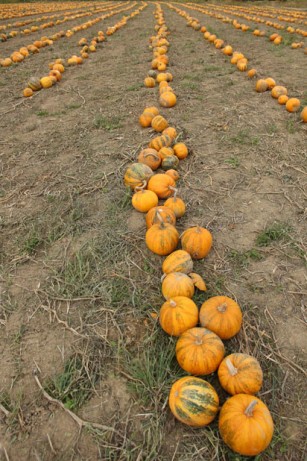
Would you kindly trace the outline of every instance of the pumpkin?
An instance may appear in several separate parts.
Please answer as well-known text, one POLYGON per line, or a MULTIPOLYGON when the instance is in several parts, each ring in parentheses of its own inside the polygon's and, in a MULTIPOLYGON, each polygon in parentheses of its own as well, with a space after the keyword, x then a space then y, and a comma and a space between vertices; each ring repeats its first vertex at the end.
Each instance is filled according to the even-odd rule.
POLYGON ((157 75, 157 72, 154 70, 149 70, 148 72, 148 76, 152 78, 156 79, 157 75))
POLYGON ((183 143, 178 143, 174 145, 173 148, 175 154, 180 160, 186 158, 188 154, 188 150, 187 146, 183 143))
POLYGON ((187 274, 179 272, 174 272, 166 275, 163 280, 162 285, 162 293, 165 299, 169 299, 178 296, 184 296, 189 298, 193 297, 195 291, 193 282, 187 274))
POLYGON ((172 139, 167 135, 161 135, 163 136, 158 136, 152 139, 149 144, 149 147, 157 150, 159 152, 162 147, 169 147, 172 143, 172 139))
POLYGON ((273 421, 269 410, 265 404, 257 397, 245 394, 238 394, 229 398, 224 404, 221 409, 219 419, 219 431, 224 442, 234 451, 242 455, 251 456, 255 456, 259 454, 268 447, 272 439, 274 428, 273 421))
POLYGON ((16 63, 23 61, 25 57, 20 53, 16 51, 17 52, 13 52, 10 57, 13 62, 16 63))
POLYGON ((215 417, 218 411, 219 405, 219 398, 214 388, 207 381, 194 377, 186 376, 176 381, 171 388, 169 398, 169 405, 172 413, 179 421, 193 427, 202 427, 208 425, 215 417))
POLYGON ((49 73, 49 76, 51 76, 55 77, 57 81, 60 81, 62 79, 62 75, 59 71, 55 70, 51 70, 49 73))
POLYGON ((193 375, 207 375, 216 371, 224 356, 225 350, 222 340, 213 332, 205 328, 196 327, 185 331, 178 340, 176 346, 176 358, 181 368, 193 375))
POLYGON ((178 272, 188 274, 193 270, 193 262, 191 256, 186 251, 182 250, 176 250, 168 256, 164 261, 162 265, 162 270, 165 274, 169 274, 174 272, 178 272))
POLYGON ((40 80, 41 86, 45 89, 52 87, 53 83, 51 77, 47 76, 40 78, 40 80))
POLYGON ((161 107, 169 108, 175 106, 175 105, 177 101, 176 95, 173 92, 167 91, 160 95, 159 103, 160 102, 161 107))
POLYGON ((261 79, 259 79, 256 83, 256 91, 260 93, 267 91, 268 87, 268 85, 266 81, 267 80, 261 79))
POLYGON ((174 213, 170 208, 163 206, 156 206, 158 207, 151 208, 148 212, 146 216, 146 225, 149 229, 152 225, 157 224, 161 221, 158 217, 158 212, 160 216, 160 218, 164 221, 162 222, 168 223, 174 225, 176 224, 176 217, 174 213))
POLYGON ((286 88, 282 86, 277 85, 272 89, 271 94, 273 98, 277 99, 282 95, 287 95, 287 90, 286 88))
POLYGON ((33 96, 33 90, 30 88, 25 88, 23 91, 23 96, 25 97, 29 97, 33 96))
POLYGON ((221 363, 218 370, 218 376, 220 383, 224 390, 230 394, 233 395, 241 393, 248 394, 256 394, 261 388, 263 380, 263 373, 260 365, 257 359, 249 355, 241 353, 235 353, 226 357, 221 363))
POLYGON ((134 194, 132 198, 132 204, 135 209, 140 212, 147 212, 152 208, 157 206, 158 204, 158 199, 157 195, 153 192, 148 190, 137 190, 140 188, 135 188, 136 192, 134 194))
POLYGON ((238 70, 240 70, 242 72, 246 71, 248 66, 247 64, 247 60, 245 59, 242 59, 238 60, 236 65, 237 65, 238 70))
POLYGON ((290 98, 286 95, 280 95, 278 98, 278 103, 281 105, 285 105, 286 103, 289 99, 290 98))
POLYGON ((305 106, 302 111, 300 115, 301 116, 301 120, 306 123, 307 123, 307 106, 305 106))
POLYGON ((144 79, 144 83, 145 87, 151 88, 155 87, 155 79, 151 77, 147 77, 144 79))
POLYGON ((164 204, 167 208, 168 207, 174 211, 176 218, 178 218, 182 217, 185 213, 186 207, 184 202, 181 198, 177 197, 176 193, 175 191, 174 197, 170 197, 169 200, 168 198, 164 204))
POLYGON ((226 296, 216 296, 210 298, 203 303, 200 310, 200 323, 203 327, 207 328, 217 334, 221 339, 229 339, 238 333, 241 327, 242 321, 242 313, 238 304, 230 298, 226 296))
POLYGON ((207 291, 207 288, 205 282, 201 276, 199 274, 191 272, 189 275, 194 284, 199 290, 203 291, 207 291))
POLYGON ((164 75, 166 75, 166 80, 169 82, 173 80, 173 75, 169 72, 168 72, 164 75))
POLYGON ((157 194, 160 199, 164 199, 171 196, 173 193, 175 182, 170 176, 163 174, 156 174, 150 178, 148 182, 148 189, 153 191, 157 194))
POLYGON ((3 67, 8 67, 12 65, 12 62, 11 58, 6 58, 2 60, 0 60, 0 65, 3 67))
POLYGON ((194 301, 187 297, 179 296, 166 301, 162 306, 160 310, 159 317, 159 321, 162 328, 166 333, 172 336, 179 336, 187 330, 196 326, 198 322, 198 309, 194 301))
POLYGON ((59 63, 55 63, 53 66, 53 70, 57 70, 62 73, 66 70, 65 69, 63 65, 64 64, 59 63))
POLYGON ((228 45, 223 48, 223 53, 228 56, 231 56, 233 54, 233 50, 231 46, 228 45))
POLYGON ((272 78, 269 78, 265 79, 265 80, 268 85, 268 88, 272 90, 276 85, 276 83, 274 79, 272 78))
POLYGON ((286 107, 287 111, 292 113, 298 111, 298 110, 300 106, 300 100, 296 98, 290 98, 286 103, 286 107))
POLYGON ((247 74, 249 78, 254 78, 252 77, 256 76, 257 72, 256 69, 252 68, 254 69, 250 69, 247 73, 247 74))
POLYGON ((31 77, 28 82, 28 87, 32 89, 33 91, 37 91, 41 89, 42 87, 41 83, 39 78, 33 77, 31 77))
POLYGON ((155 149, 147 148, 141 151, 138 157, 138 162, 148 165, 152 170, 155 170, 159 167, 161 163, 161 159, 158 153, 155 149))
POLYGON ((178 172, 179 171, 173 170, 175 169, 172 169, 168 170, 164 173, 172 177, 175 181, 179 180, 180 176, 178 172))
POLYGON ((164 130, 163 130, 162 134, 164 135, 168 135, 173 141, 176 138, 177 134, 176 129, 172 127, 169 127, 164 130))
POLYGON ((161 132, 168 127, 168 123, 166 119, 160 115, 156 115, 152 120, 151 125, 154 130, 158 132, 161 132))
POLYGON ((174 156, 174 150, 170 147, 162 147, 159 151, 159 155, 162 160, 163 160, 169 156, 174 156))
POLYGON ((174 155, 170 155, 163 159, 162 162, 161 166, 163 170, 167 171, 169 169, 174 169, 178 168, 179 164, 179 158, 174 155))
POLYGON ((151 168, 146 165, 142 163, 132 163, 127 169, 124 176, 124 181, 125 185, 130 187, 130 188, 134 190, 135 188, 140 186, 143 185, 144 181, 147 181, 153 174, 153 172, 151 168))
POLYGON ((205 257, 209 252, 212 246, 212 236, 210 232, 206 229, 197 225, 196 227, 192 227, 187 229, 182 235, 181 240, 182 248, 189 253, 190 253, 193 259, 201 259, 205 257))
POLYGON ((163 81, 167 81, 167 74, 162 72, 158 74, 156 80, 159 83, 163 81))
MULTIPOLYGON (((148 248, 154 253, 163 256, 167 255, 174 251, 178 244, 179 239, 179 235, 177 229, 173 225, 166 223, 161 220, 160 224, 155 224, 149 228, 146 232, 145 241, 148 248)), ((158 219, 160 219, 159 214, 157 212, 158 219)))
POLYGON ((151 125, 152 120, 154 117, 154 115, 149 113, 143 113, 139 118, 139 122, 142 127, 150 127, 151 125))
POLYGON ((143 112, 144 114, 148 114, 148 113, 153 115, 153 117, 159 115, 159 109, 154 106, 149 106, 151 107, 146 107, 143 112))

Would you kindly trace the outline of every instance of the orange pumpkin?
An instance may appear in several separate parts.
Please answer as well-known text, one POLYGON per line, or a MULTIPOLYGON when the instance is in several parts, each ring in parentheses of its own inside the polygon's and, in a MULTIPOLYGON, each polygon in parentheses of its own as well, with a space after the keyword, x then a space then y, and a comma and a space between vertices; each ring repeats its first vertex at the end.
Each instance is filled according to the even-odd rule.
POLYGON ((162 133, 164 135, 168 135, 173 141, 176 138, 177 134, 176 129, 172 127, 167 127, 169 128, 164 129, 162 133))
POLYGON ((152 139, 149 144, 149 147, 157 150, 158 151, 164 147, 169 147, 172 143, 172 139, 167 135, 161 135, 163 136, 158 136, 152 139))
POLYGON ((265 80, 268 85, 269 90, 270 89, 273 89, 276 85, 276 83, 274 79, 272 78, 266 78, 265 80))
POLYGON ((271 94, 273 98, 277 99, 282 95, 287 95, 287 90, 286 88, 282 86, 277 85, 275 86, 274 86, 271 92, 271 94))
POLYGON ((168 123, 166 119, 160 115, 156 115, 152 120, 151 125, 154 130, 158 132, 162 132, 164 130, 168 127, 168 123))
POLYGON ((194 377, 186 376, 176 381, 172 386, 169 397, 169 406, 174 416, 181 422, 193 427, 202 427, 208 425, 215 417, 218 411, 219 405, 219 398, 214 388, 207 381, 194 377))
POLYGON ((174 156, 174 150, 170 147, 162 147, 158 152, 161 159, 163 160, 169 156, 174 156))
POLYGON ((250 69, 247 73, 247 74, 249 78, 254 78, 252 77, 256 76, 257 72, 256 69, 252 68, 254 69, 250 69))
POLYGON ((28 87, 32 89, 34 91, 39 91, 42 87, 41 83, 39 78, 35 77, 31 77, 28 82, 28 87))
POLYGON ((167 108, 174 107, 177 101, 176 95, 173 92, 167 91, 162 94, 161 95, 159 101, 161 106, 167 108))
POLYGON ((186 145, 183 143, 178 143, 174 145, 173 148, 175 155, 181 160, 187 157, 188 153, 188 149, 186 145))
POLYGON ((298 111, 300 106, 300 100, 296 98, 290 98, 286 103, 286 107, 287 111, 293 113, 298 111))
POLYGON ((178 218, 182 217, 185 213, 186 207, 184 202, 181 198, 177 197, 176 192, 174 196, 175 197, 171 197, 166 200, 164 204, 165 206, 170 208, 174 211, 176 218, 178 218))
POLYGON ((301 120, 306 123, 307 123, 307 106, 305 106, 302 111, 300 115, 301 116, 301 120))
MULTIPOLYGON (((179 239, 179 235, 177 229, 173 225, 166 223, 161 220, 160 224, 155 224, 149 228, 146 232, 145 241, 148 248, 154 253, 163 256, 167 255, 174 251, 178 244, 179 239)), ((157 213, 159 220, 159 212, 158 215, 157 213)))
POLYGON ((193 270, 193 261, 190 255, 186 251, 182 250, 176 250, 168 256, 164 261, 162 265, 162 271, 166 274, 177 272, 188 274, 193 270))
POLYGON ((150 167, 142 163, 134 163, 129 166, 126 171, 124 177, 124 181, 125 185, 130 187, 134 191, 135 187, 139 187, 143 185, 153 174, 153 172, 150 167))
POLYGON ((155 87, 155 79, 151 77, 146 77, 144 80, 144 84, 147 88, 151 88, 155 87))
POLYGON ((226 357, 221 363, 218 370, 218 377, 221 385, 229 394, 233 395, 241 393, 248 394, 256 394, 261 388, 263 380, 263 373, 260 365, 257 359, 249 355, 241 353, 235 353, 226 357))
POLYGON ((225 46, 223 49, 223 53, 228 56, 231 56, 233 54, 233 50, 231 46, 229 45, 225 46))
POLYGON ((143 113, 139 118, 139 122, 142 127, 150 127, 151 125, 152 120, 154 116, 152 114, 148 113, 143 113))
POLYGON ((23 96, 25 97, 29 97, 33 96, 33 90, 30 88, 25 88, 23 91, 23 96))
POLYGON ((229 339, 238 333, 242 324, 242 313, 238 304, 230 298, 226 296, 216 296, 210 298, 203 303, 200 310, 200 323, 203 327, 207 328, 217 334, 221 339, 229 339))
POLYGON ((153 117, 159 115, 159 109, 154 106, 149 106, 151 107, 146 107, 143 112, 144 114, 148 114, 148 113, 153 115, 153 117))
POLYGON ((278 98, 278 103, 281 105, 285 105, 289 99, 290 98, 286 95, 280 95, 278 98))
POLYGON ((181 368, 193 375, 207 375, 216 371, 224 356, 225 350, 223 343, 219 337, 214 333, 205 328, 196 327, 185 331, 180 337, 176 345, 176 354, 177 360, 181 368))
POLYGON ((195 291, 193 282, 187 274, 179 272, 174 272, 166 275, 163 280, 162 285, 162 293, 165 299, 169 299, 178 296, 184 296, 189 298, 193 297, 195 291))
POLYGON ((263 79, 259 79, 256 83, 256 91, 260 93, 267 91, 269 87, 268 88, 268 83, 263 79))
POLYGON ((224 442, 235 452, 247 456, 256 456, 266 449, 270 443, 272 439, 274 428, 274 424, 270 413, 266 405, 259 399, 254 396, 243 394, 237 394, 228 399, 221 408, 219 419, 219 431, 224 442))
POLYGON ((159 168, 159 167, 161 163, 161 159, 158 153, 155 149, 147 148, 141 151, 138 157, 138 162, 143 163, 149 166, 153 171, 159 168))
POLYGON ((182 248, 189 253, 190 253, 193 259, 201 259, 205 257, 209 252, 212 246, 212 236, 210 232, 206 229, 198 226, 187 229, 182 235, 181 240, 182 248))
POLYGON ((171 196, 172 195, 174 190, 175 182, 171 177, 165 174, 156 174, 150 178, 148 182, 148 189, 153 191, 157 194, 160 199, 164 199, 171 196))
POLYGON ((169 169, 171 170, 168 170, 164 173, 172 177, 174 180, 175 181, 179 180, 180 176, 178 172, 174 169, 169 169))
POLYGON ((50 78, 52 77, 46 76, 40 79, 41 86, 45 89, 52 87, 53 83, 52 79, 50 78))
POLYGON ((172 336, 179 336, 187 330, 196 326, 198 322, 198 309, 195 303, 190 298, 179 296, 166 301, 162 306, 160 310, 159 319, 160 324, 163 330, 168 334, 172 336))
POLYGON ((144 189, 138 190, 136 189, 137 191, 134 194, 132 198, 132 204, 135 209, 140 212, 147 212, 152 208, 157 206, 158 204, 158 199, 157 195, 153 192, 148 190, 142 190, 144 189))
POLYGON ((154 207, 149 210, 146 216, 146 223, 147 229, 151 227, 152 225, 157 224, 159 223, 161 219, 166 223, 171 224, 175 226, 176 222, 176 217, 174 213, 170 208, 163 206, 156 206, 158 207, 154 207), (158 213, 159 215, 160 218, 158 218, 158 213))

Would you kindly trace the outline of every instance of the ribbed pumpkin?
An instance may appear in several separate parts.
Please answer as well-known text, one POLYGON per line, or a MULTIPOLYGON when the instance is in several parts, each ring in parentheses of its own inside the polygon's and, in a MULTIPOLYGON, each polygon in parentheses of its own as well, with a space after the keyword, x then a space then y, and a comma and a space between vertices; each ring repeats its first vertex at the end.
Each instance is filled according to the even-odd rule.
POLYGON ((145 87, 151 88, 155 87, 155 79, 151 77, 147 77, 144 79, 144 83, 145 87))
POLYGON ((174 152, 172 148, 170 147, 162 147, 159 151, 159 155, 162 160, 169 156, 174 156, 174 152))
POLYGON ((256 83, 256 91, 260 93, 267 91, 268 89, 269 88, 267 83, 266 80, 262 79, 259 79, 256 83))
POLYGON ((28 87, 32 89, 34 91, 39 91, 42 87, 41 83, 39 78, 35 77, 31 77, 28 82, 28 87))
POLYGON ((161 95, 159 100, 160 104, 162 107, 169 108, 175 106, 175 105, 177 101, 176 95, 172 92, 171 91, 167 91, 162 94, 161 95))
POLYGON ((156 174, 150 178, 147 185, 148 189, 153 191, 157 194, 160 199, 164 199, 171 196, 173 192, 175 186, 175 182, 170 176, 163 174, 156 174))
MULTIPOLYGON (((175 250, 178 244, 179 239, 179 235, 177 229, 172 225, 162 221, 158 224, 155 224, 148 229, 146 233, 145 239, 147 247, 154 253, 159 255, 164 256, 169 254, 175 250)), ((158 215, 158 220, 159 218, 159 212, 158 215)))
POLYGON ((249 78, 254 78, 252 77, 256 76, 257 72, 256 69, 252 68, 254 69, 250 69, 247 73, 247 74, 249 78))
POLYGON ((235 452, 247 456, 256 456, 266 449, 271 442, 274 430, 274 424, 269 410, 265 404, 259 399, 254 396, 243 394, 237 394, 228 399, 221 408, 219 419, 219 431, 224 442, 235 452))
POLYGON ((29 97, 33 96, 33 90, 30 88, 25 88, 23 91, 23 96, 25 97, 29 97))
POLYGON ((196 326, 198 322, 198 309, 195 303, 189 298, 181 296, 170 299, 165 302, 162 306, 160 310, 159 319, 160 324, 163 330, 168 334, 172 336, 179 336, 187 330, 196 326))
POLYGON ((172 169, 168 170, 164 173, 170 176, 176 181, 180 179, 180 175, 179 175, 178 171, 174 170, 175 169, 172 169))
POLYGON ((141 151, 138 157, 138 162, 148 165, 153 171, 159 168, 159 167, 161 163, 161 159, 158 153, 155 149, 147 148, 141 151))
POLYGON ((174 212, 177 219, 178 218, 182 217, 185 213, 186 207, 184 202, 181 198, 177 197, 176 192, 175 193, 174 197, 171 197, 165 201, 164 206, 171 208, 174 212))
POLYGON ((280 95, 278 98, 278 103, 281 105, 285 105, 289 99, 290 98, 286 95, 280 95))
POLYGON ((47 76, 40 78, 40 80, 41 86, 45 89, 52 87, 53 83, 51 77, 47 76))
POLYGON ((142 163, 132 163, 127 169, 124 176, 124 184, 134 190, 136 188, 134 187, 139 187, 143 185, 144 181, 147 181, 153 174, 153 173, 152 169, 148 166, 142 163))
POLYGON ((140 125, 144 128, 152 126, 151 125, 152 120, 154 117, 154 115, 150 113, 144 113, 139 117, 139 121, 140 125))
POLYGON ((263 380, 263 373, 260 365, 257 359, 247 354, 239 353, 235 353, 226 357, 221 363, 218 370, 218 377, 221 385, 229 394, 233 395, 242 393, 251 395, 257 393, 261 388, 263 380))
POLYGON ((276 83, 274 79, 269 77, 270 78, 266 78, 265 80, 268 85, 268 88, 272 90, 276 85, 276 83))
POLYGON ((298 111, 298 110, 300 106, 300 100, 296 98, 290 98, 286 103, 285 108, 286 106, 287 111, 292 113, 298 111))
POLYGON ((144 114, 149 113, 153 115, 154 116, 160 115, 159 114, 159 109, 157 107, 153 106, 148 106, 150 107, 146 107, 143 112, 144 114))
POLYGON ((277 99, 282 95, 287 95, 287 89, 283 86, 275 85, 277 86, 274 86, 271 92, 272 97, 276 99, 277 99))
POLYGON ((200 310, 200 323, 203 327, 207 328, 217 334, 221 339, 229 339, 238 333, 241 327, 242 321, 242 313, 238 304, 230 298, 226 296, 216 296, 210 298, 203 303, 200 310))
POLYGON ((186 251, 190 253, 193 259, 201 259, 205 257, 209 252, 212 246, 212 236, 210 232, 206 229, 198 226, 187 229, 182 235, 181 240, 182 248, 186 251))
POLYGON ((149 147, 157 150, 158 151, 164 147, 169 147, 172 143, 172 139, 167 135, 161 135, 163 136, 159 136, 152 139, 149 144, 149 147))
POLYGON ((174 225, 175 227, 176 222, 176 218, 174 213, 170 208, 163 206, 158 206, 149 210, 146 216, 146 225, 149 229, 152 225, 160 223, 161 218, 163 222, 174 225), (158 219, 158 213, 160 217, 158 219))
POLYGON ((169 397, 169 406, 174 416, 183 423, 193 427, 202 427, 208 425, 215 417, 218 411, 219 405, 219 398, 214 388, 207 382, 199 378, 186 376, 176 381, 172 386, 169 397))
POLYGON ((178 168, 179 164, 179 158, 174 155, 170 155, 172 156, 167 156, 167 157, 163 159, 161 165, 162 169, 166 171, 170 169, 174 169, 178 168))
POLYGON ((177 133, 176 129, 172 127, 169 127, 164 130, 163 130, 162 134, 164 135, 168 135, 173 141, 176 138, 177 134, 177 133))
POLYGON ((162 132, 164 130, 168 127, 168 123, 166 119, 160 115, 158 115, 154 117, 151 123, 151 125, 154 130, 158 132, 162 132))
POLYGON ((176 355, 178 363, 184 370, 193 375, 205 375, 210 374, 217 370, 225 354, 225 349, 222 341, 216 334, 206 328, 196 327, 185 331, 178 340, 176 346, 176 355))
POLYGON ((165 274, 169 274, 174 272, 178 272, 188 274, 193 270, 193 261, 189 253, 183 250, 176 250, 168 256, 164 261, 162 265, 162 270, 165 274))
MULTIPOLYGON (((135 192, 132 198, 132 204, 135 209, 140 212, 147 212, 154 207, 156 207, 158 203, 158 199, 157 195, 153 192, 148 190, 143 190, 143 189, 136 192, 135 192)), ((137 190, 138 188, 134 189, 137 190)))
POLYGON ((174 272, 166 275, 163 280, 162 285, 162 293, 165 299, 169 299, 178 296, 184 296, 189 298, 193 297, 195 291, 193 282, 187 274, 179 272, 174 272))

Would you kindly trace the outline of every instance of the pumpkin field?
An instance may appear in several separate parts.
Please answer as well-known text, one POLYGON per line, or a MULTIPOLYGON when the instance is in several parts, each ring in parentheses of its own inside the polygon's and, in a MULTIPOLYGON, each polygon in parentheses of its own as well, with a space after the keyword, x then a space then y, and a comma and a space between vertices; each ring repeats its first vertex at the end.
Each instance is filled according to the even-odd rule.
POLYGON ((248 461, 302 461, 306 459, 306 299, 307 52, 307 3, 303 1, 209 2, 73 1, 0 4, 0 205, 1 209, 0 310, 0 461, 248 461))

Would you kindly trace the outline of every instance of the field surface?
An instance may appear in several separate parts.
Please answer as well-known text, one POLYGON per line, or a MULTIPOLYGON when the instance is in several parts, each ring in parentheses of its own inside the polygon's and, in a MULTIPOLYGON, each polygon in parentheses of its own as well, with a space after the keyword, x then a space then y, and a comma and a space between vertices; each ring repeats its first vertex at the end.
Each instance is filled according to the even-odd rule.
MULTIPOLYGON (((300 32, 288 33, 287 26, 307 31, 307 12, 274 2, 274 7, 248 4, 248 13, 225 4, 160 3, 169 32, 168 71, 174 76, 171 85, 178 99, 174 108, 159 107, 159 87, 145 88, 143 81, 151 68, 152 54, 148 41, 155 33, 157 3, 121 2, 64 3, 7 5, 0 21, 0 35, 20 31, 0 43, 0 61, 35 41, 61 33, 49 45, 8 67, 0 67, 0 145, 1 267, 0 342, 1 364, 0 393, 0 461, 176 461, 227 460, 300 461, 306 458, 306 285, 306 225, 307 125, 301 121, 300 112, 306 104, 307 38, 300 32), (265 378, 258 396, 267 404, 276 427, 270 446, 257 458, 247 458, 229 450, 218 433, 218 418, 206 428, 194 429, 177 422, 168 407, 168 393, 175 380, 187 374, 177 364, 175 353, 176 338, 164 334, 157 317, 164 300, 161 293, 162 257, 150 252, 145 243, 145 218, 131 206, 131 194, 123 183, 124 172, 156 133, 139 125, 138 118, 147 106, 157 106, 189 150, 189 156, 180 162, 178 188, 188 210, 176 225, 180 234, 190 226, 203 225, 213 234, 213 247, 207 258, 194 262, 194 270, 206 280, 207 292, 197 291, 193 299, 198 307, 211 296, 225 295, 237 300, 243 312, 243 325, 238 335, 225 342, 226 353, 243 352, 258 357, 265 378), (289 96, 301 100, 301 110, 291 114, 269 94, 255 92, 256 79, 269 77, 288 89, 289 96), (66 67, 61 80, 49 89, 36 90, 31 98, 22 97, 30 77, 48 75, 48 64, 61 57, 66 67), (197 23, 247 57, 248 67, 257 69, 257 78, 249 79, 228 57, 205 38, 197 23), (80 53, 79 40, 83 37, 89 42, 102 30, 105 38, 81 65, 66 66, 67 59, 80 53), (96 18, 101 20, 70 35, 67 31, 96 18), (280 29, 255 21, 254 15, 285 27, 280 29), (133 13, 114 33, 107 35, 107 29, 133 13), (177 12, 182 10, 194 18, 196 27, 187 27, 187 18, 177 12), (268 36, 278 32, 284 40, 275 46, 268 36), (233 19, 250 27, 245 33, 233 26, 233 19), (31 27, 50 22, 48 16, 55 24, 32 32, 31 27), (265 32, 264 36, 253 35, 255 28, 265 32), (291 48, 292 42, 302 43, 297 49, 291 48), (30 27, 30 33, 20 33, 30 27)), ((214 374, 205 377, 218 391, 221 406, 227 397, 214 374)))

